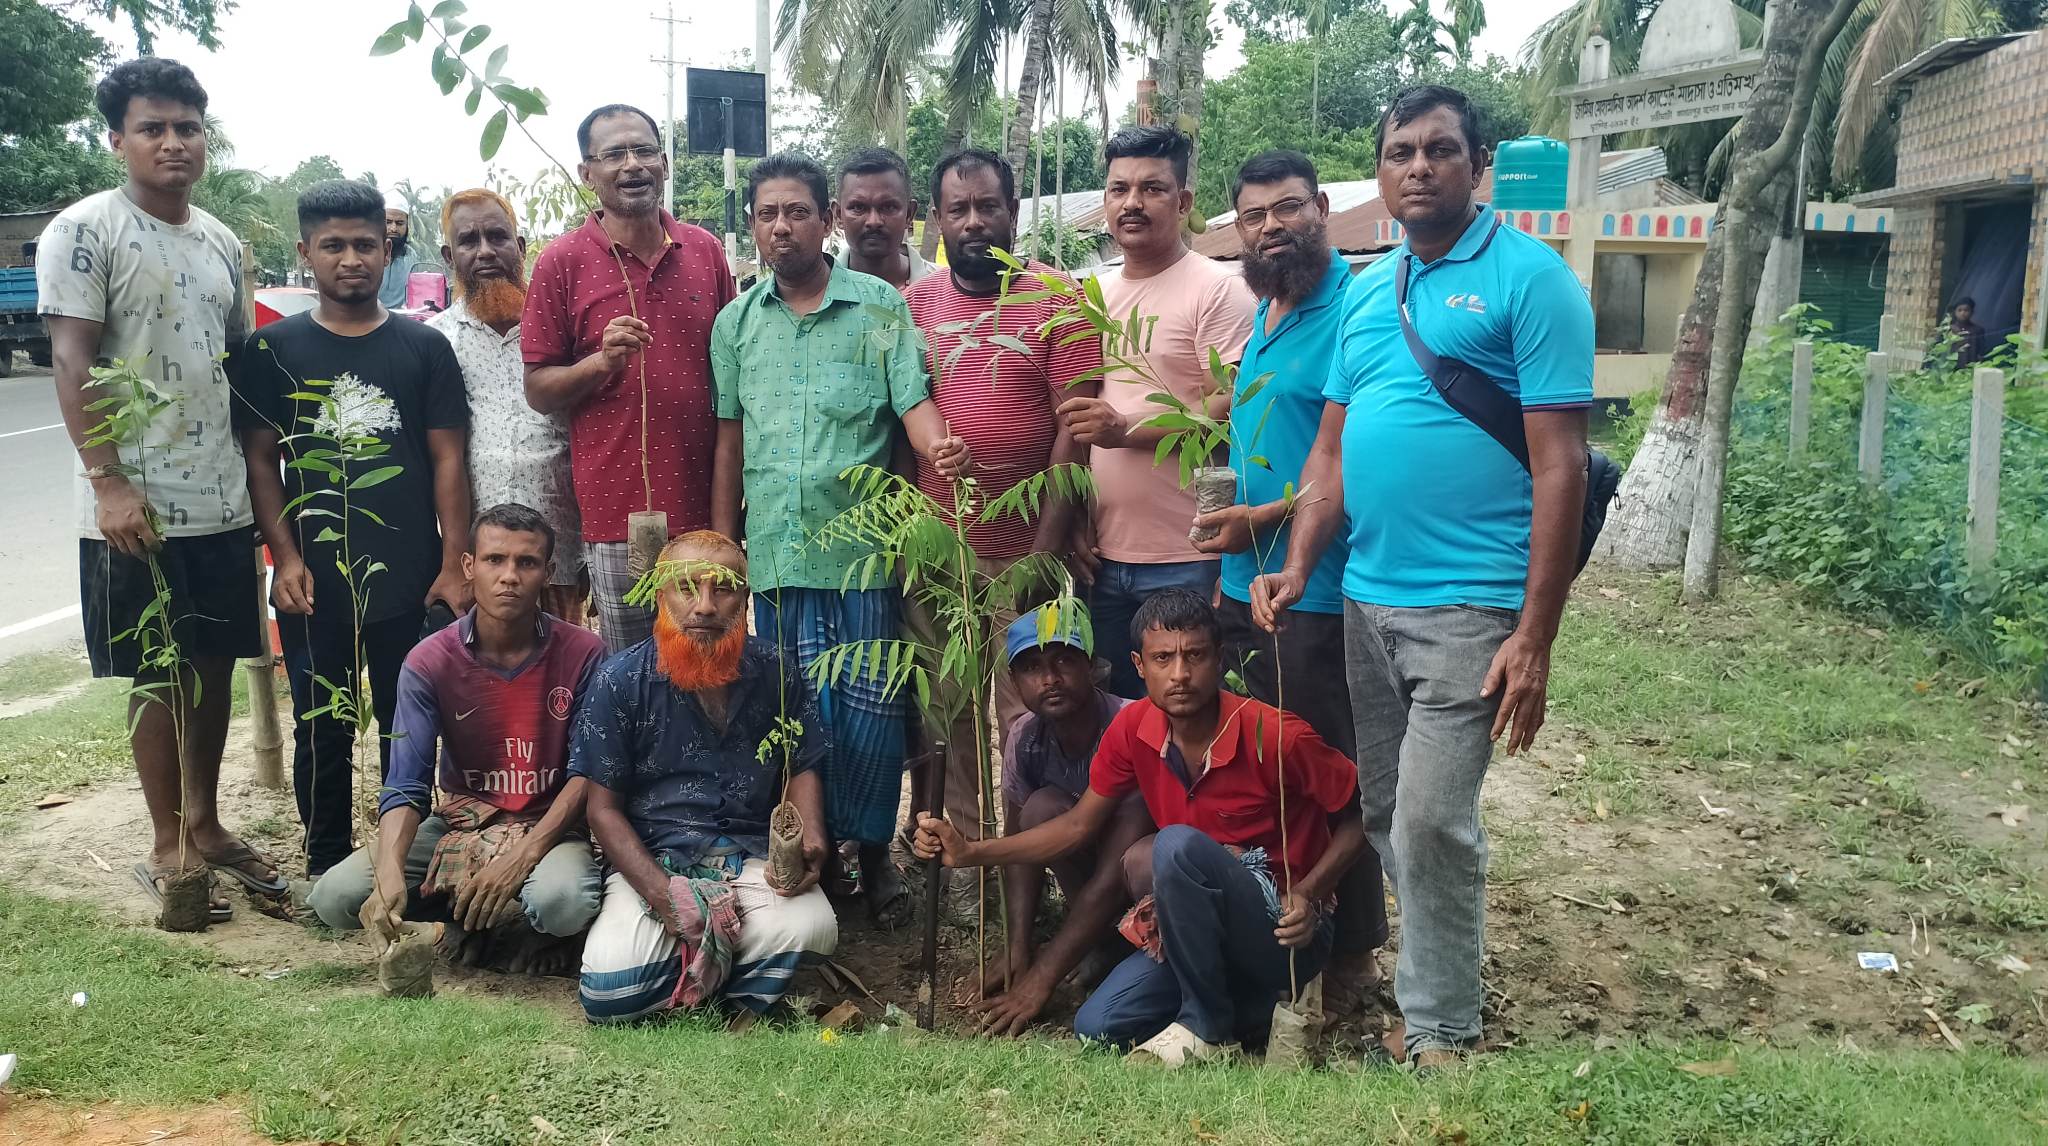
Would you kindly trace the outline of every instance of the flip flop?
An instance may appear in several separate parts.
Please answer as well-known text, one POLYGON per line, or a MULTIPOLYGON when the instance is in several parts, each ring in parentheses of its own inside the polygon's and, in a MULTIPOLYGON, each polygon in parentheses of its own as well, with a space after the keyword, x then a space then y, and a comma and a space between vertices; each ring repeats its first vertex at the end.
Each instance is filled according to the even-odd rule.
MULTIPOLYGON (((167 879, 172 873, 168 871, 154 872, 147 863, 139 862, 133 865, 132 871, 137 881, 161 909, 163 892, 156 882, 160 879, 167 879)), ((233 918, 232 904, 214 904, 209 895, 209 923, 216 924, 231 922, 233 918)))
POLYGON ((239 844, 218 856, 201 853, 201 857, 214 870, 232 877, 251 892, 271 898, 281 897, 289 893, 289 886, 277 864, 245 843, 239 844), (244 868, 249 865, 269 869, 277 873, 270 881, 260 880, 244 868))

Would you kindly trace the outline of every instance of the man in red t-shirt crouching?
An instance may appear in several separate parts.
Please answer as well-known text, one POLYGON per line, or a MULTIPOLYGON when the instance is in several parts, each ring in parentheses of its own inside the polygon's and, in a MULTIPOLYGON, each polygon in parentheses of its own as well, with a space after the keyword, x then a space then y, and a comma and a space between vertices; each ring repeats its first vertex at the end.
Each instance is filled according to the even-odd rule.
POLYGON ((921 814, 914 851, 956 867, 1050 862, 1101 836, 1122 797, 1138 792, 1160 831, 1124 853, 1132 898, 1152 897, 1158 942, 1128 956, 1091 995, 1074 1019, 1077 1034, 1128 1048, 1172 1066, 1231 1054, 1238 1042, 1264 1042, 1275 1002, 1317 975, 1331 950, 1333 891, 1365 846, 1353 765, 1298 718, 1262 703, 1221 691, 1221 629, 1213 608, 1190 589, 1166 589, 1142 603, 1131 624, 1133 657, 1148 696, 1123 708, 1104 733, 1091 766, 1089 788, 1071 811, 1036 828, 997 839, 967 841, 948 821, 921 814))

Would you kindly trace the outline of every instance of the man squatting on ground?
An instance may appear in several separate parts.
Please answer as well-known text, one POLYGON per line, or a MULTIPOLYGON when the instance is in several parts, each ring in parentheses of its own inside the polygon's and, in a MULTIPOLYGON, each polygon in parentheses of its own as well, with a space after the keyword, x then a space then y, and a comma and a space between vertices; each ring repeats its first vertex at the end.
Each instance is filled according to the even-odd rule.
POLYGON ((600 912, 585 944, 579 993, 587 1016, 597 1022, 620 1021, 725 999, 754 1012, 765 1011, 783 996, 800 961, 830 955, 838 938, 834 910, 818 883, 827 850, 822 766, 829 744, 816 696, 775 643, 746 633, 748 559, 729 537, 701 530, 675 539, 662 553, 654 636, 604 662, 579 710, 571 756, 571 774, 590 780, 587 817, 610 867, 600 912), (785 797, 803 817, 802 873, 786 888, 767 881, 769 816, 785 797))
MULTIPOLYGON (((353 853, 319 879, 307 898, 322 922, 341 931, 365 926, 386 940, 396 940, 402 919, 449 913, 458 929, 473 935, 495 928, 519 909, 532 934, 572 938, 587 928, 599 909, 599 872, 589 842, 582 836, 586 781, 568 777, 568 742, 574 706, 605 653, 598 635, 542 612, 541 603, 556 540, 551 528, 533 508, 502 503, 477 516, 463 564, 476 598, 474 610, 420 642, 407 656, 399 675, 391 768, 380 802, 376 843, 353 853), (448 913, 422 902, 444 896, 448 913)), ((517 938, 508 966, 513 970, 551 970, 560 963, 532 958, 544 945, 517 938)), ((458 935, 448 949, 481 958, 485 943, 465 944, 458 935)))
MULTIPOLYGON (((1129 702, 1099 687, 1089 636, 1079 616, 1047 604, 1020 616, 1005 632, 1010 681, 1026 712, 1011 725, 1003 746, 1002 799, 1006 834, 1020 834, 1071 811, 1087 791, 1091 762, 1108 725, 1129 702)), ((1123 873, 1123 856, 1132 844, 1156 831, 1140 797, 1128 794, 1115 807, 1106 834, 1049 864, 1067 905, 1061 927, 1047 947, 1034 958, 1032 934, 1048 865, 1022 863, 1003 866, 1009 946, 1003 974, 990 977, 989 990, 1001 992, 981 1004, 985 1034, 1020 1035, 1043 1009, 1055 986, 1093 954, 1121 958, 1129 950, 1112 928, 1118 913, 1130 904, 1123 873)), ((1081 979, 1092 986, 1091 973, 1084 969, 1081 979)))
POLYGON ((1403 934, 1395 982, 1409 1060, 1424 1068, 1452 1065, 1480 1038, 1486 845, 1478 804, 1494 741, 1513 724, 1505 746, 1510 755, 1527 746, 1543 722, 1551 649, 1575 567, 1585 494, 1587 408, 1592 400, 1593 320, 1588 298, 1568 266, 1540 240, 1498 224, 1491 207, 1472 201, 1487 161, 1470 103, 1454 89, 1426 84, 1398 93, 1379 124, 1380 196, 1407 231, 1403 247, 1351 280, 1316 438, 1304 467, 1302 488, 1321 492, 1301 501, 1284 567, 1252 581, 1249 605, 1263 628, 1292 624, 1327 544, 1343 528, 1348 552, 1342 584, 1345 648, 1366 828, 1400 899, 1403 934), (1522 408, 1529 467, 1443 400, 1406 343, 1396 302, 1397 278, 1405 277, 1414 302, 1408 311, 1418 339, 1436 355, 1469 363, 1515 396, 1522 408))
POLYGON ((1354 766, 1296 717, 1222 690, 1222 634, 1212 606, 1189 589, 1166 589, 1145 600, 1132 620, 1130 638, 1146 697, 1127 706, 1112 721, 1091 764, 1089 788, 1072 810, 1035 828, 993 840, 968 841, 945 819, 921 815, 914 846, 917 856, 958 867, 1051 862, 1103 836, 1124 796, 1139 792, 1159 832, 1125 851, 1122 863, 1130 896, 1154 898, 1158 952, 1143 948, 1127 956, 1084 1003, 1074 1022, 1077 1035, 1137 1049, 1171 1067, 1228 1054, 1235 1044, 1264 1042, 1275 1002, 1319 972, 1331 949, 1330 901, 1340 876, 1364 850, 1354 766))
MULTIPOLYGON (((229 720, 233 660, 257 655, 262 648, 250 496, 231 393, 242 338, 240 243, 227 227, 191 203, 192 188, 206 172, 205 93, 188 67, 167 59, 145 57, 115 67, 97 86, 96 103, 127 174, 124 186, 84 198, 61 212, 41 236, 36 263, 37 304, 50 332, 57 402, 82 468, 74 483, 82 620, 93 676, 131 678, 130 746, 153 829, 150 857, 136 875, 154 898, 177 872, 208 866, 267 896, 287 890, 276 864, 226 829, 217 818, 216 788, 229 720), (171 402, 151 419, 138 445, 87 444, 104 415, 91 410, 94 365, 127 362, 171 402), (174 674, 143 664, 143 641, 130 634, 157 594, 148 559, 153 556, 170 590, 166 617, 184 662, 178 690, 162 691, 174 674)), ((232 918, 231 905, 215 893, 209 915, 214 923, 232 918)))

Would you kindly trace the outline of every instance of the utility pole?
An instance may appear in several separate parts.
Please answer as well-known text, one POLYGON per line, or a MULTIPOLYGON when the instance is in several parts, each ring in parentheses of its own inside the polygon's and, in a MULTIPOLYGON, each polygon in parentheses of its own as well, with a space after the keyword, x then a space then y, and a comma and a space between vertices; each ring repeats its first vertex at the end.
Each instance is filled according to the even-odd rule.
POLYGON ((678 153, 676 137, 675 98, 677 68, 684 63, 675 58, 675 28, 677 24, 690 24, 688 17, 679 19, 673 16, 673 4, 669 3, 664 16, 650 16, 651 20, 666 25, 666 50, 663 56, 649 58, 653 62, 662 66, 666 76, 666 117, 663 131, 668 157, 669 174, 665 188, 665 207, 673 213, 676 208, 676 178, 678 153))
POLYGON ((766 141, 766 151, 771 154, 777 150, 773 143, 772 106, 774 101, 771 40, 770 36, 771 16, 771 0, 757 0, 755 64, 757 69, 764 76, 764 137, 766 141))

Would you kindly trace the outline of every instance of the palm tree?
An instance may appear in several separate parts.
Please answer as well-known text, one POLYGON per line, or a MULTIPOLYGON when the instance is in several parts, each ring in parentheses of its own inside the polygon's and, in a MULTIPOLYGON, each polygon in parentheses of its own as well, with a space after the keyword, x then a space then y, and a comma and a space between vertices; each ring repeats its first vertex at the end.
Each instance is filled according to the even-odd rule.
MULTIPOLYGON (((1196 141, 1189 167, 1189 186, 1194 186, 1200 155, 1200 130, 1205 53, 1215 39, 1208 24, 1211 0, 1118 0, 1117 6, 1126 14, 1143 40, 1155 49, 1149 72, 1156 85, 1155 106, 1158 117, 1187 131, 1196 141)), ((1204 215, 1199 209, 1191 214, 1190 225, 1199 229, 1204 215)))
POLYGON ((235 148, 219 120, 210 113, 203 117, 208 157, 205 173, 193 190, 193 202, 220 221, 245 241, 254 239, 258 232, 270 228, 265 216, 264 177, 255 171, 234 166, 235 148))
MULTIPOLYGON (((933 49, 944 31, 956 22, 961 10, 985 5, 957 0, 889 0, 880 4, 865 4, 852 0, 790 0, 779 13, 775 46, 789 49, 792 80, 797 88, 819 97, 840 114, 854 131, 879 136, 900 153, 904 149, 911 74, 933 49)), ((987 0, 1000 6, 1007 0, 987 0)))
POLYGON ((1397 20, 1396 26, 1402 54, 1411 72, 1419 74, 1428 71, 1438 58, 1446 54, 1437 33, 1445 27, 1434 15, 1429 6, 1429 0, 1414 0, 1413 6, 1397 20))
POLYGON ((1444 27, 1451 37, 1455 56, 1460 63, 1470 62, 1473 41, 1487 28, 1487 17, 1483 0, 1449 0, 1448 5, 1451 19, 1444 27))
POLYGON ((1832 146, 1824 156, 1837 180, 1851 173, 1887 175, 1893 165, 1894 134, 1884 105, 1888 94, 1876 86, 1879 79, 1908 61, 1922 49, 1949 37, 1988 35, 2004 30, 2005 8, 1993 0, 1862 0, 1825 66, 1814 119, 1834 124, 1832 146))

